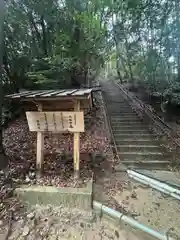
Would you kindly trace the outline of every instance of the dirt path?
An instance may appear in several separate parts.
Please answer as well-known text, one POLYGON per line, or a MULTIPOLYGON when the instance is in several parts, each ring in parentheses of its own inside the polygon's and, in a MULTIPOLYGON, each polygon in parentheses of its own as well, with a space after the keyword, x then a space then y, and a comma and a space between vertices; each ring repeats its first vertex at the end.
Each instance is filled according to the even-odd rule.
MULTIPOLYGON (((116 226, 107 220, 101 220, 90 212, 79 212, 78 210, 71 212, 67 209, 62 209, 61 207, 53 209, 49 206, 44 208, 37 206, 35 209, 28 212, 22 217, 18 219, 13 223, 9 240, 74 240, 113 240, 142 240, 145 238, 139 238, 137 232, 129 231, 129 229, 122 226, 116 226)), ((7 230, 6 225, 4 227, 0 228, 0 239, 4 239, 3 238, 7 230)), ((150 238, 146 238, 146 240, 151 240, 150 238)))
MULTIPOLYGON (((109 206, 130 216, 138 221, 143 224, 149 227, 162 233, 165 233, 169 231, 173 235, 180 237, 180 220, 179 222, 180 214, 180 203, 179 201, 152 189, 153 188, 148 188, 128 178, 127 174, 123 173, 113 173, 111 174, 107 174, 104 179, 99 179, 96 184, 94 188, 95 193, 94 194, 96 200, 100 201, 109 206)), ((138 235, 141 237, 141 234, 138 235)))

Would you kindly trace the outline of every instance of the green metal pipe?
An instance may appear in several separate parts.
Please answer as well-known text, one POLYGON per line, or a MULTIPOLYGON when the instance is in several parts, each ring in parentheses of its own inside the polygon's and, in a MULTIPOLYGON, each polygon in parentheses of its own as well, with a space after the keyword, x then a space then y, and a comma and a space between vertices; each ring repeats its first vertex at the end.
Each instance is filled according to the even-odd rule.
POLYGON ((127 216, 122 213, 108 207, 99 202, 95 201, 93 201, 93 208, 96 210, 100 211, 100 214, 104 214, 103 213, 117 220, 122 221, 134 228, 138 229, 156 238, 156 239, 163 240, 176 240, 173 238, 169 237, 165 234, 160 233, 140 223, 132 218, 131 218, 127 216))
POLYGON ((171 196, 177 199, 178 200, 180 200, 180 190, 172 187, 167 184, 161 182, 149 177, 149 176, 144 175, 132 170, 127 170, 128 176, 138 181, 155 189, 171 196))

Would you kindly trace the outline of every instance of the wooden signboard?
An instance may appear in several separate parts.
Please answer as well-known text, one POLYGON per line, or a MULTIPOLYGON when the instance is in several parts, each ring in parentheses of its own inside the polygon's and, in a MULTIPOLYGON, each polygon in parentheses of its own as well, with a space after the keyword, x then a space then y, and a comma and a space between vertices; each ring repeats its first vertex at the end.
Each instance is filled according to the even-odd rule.
POLYGON ((44 132, 72 132, 74 135, 74 164, 75 176, 79 176, 79 165, 80 161, 79 160, 80 138, 80 132, 84 132, 84 112, 80 110, 80 101, 78 101, 74 103, 74 112, 67 111, 65 112, 60 112, 56 111, 50 112, 42 111, 42 104, 38 104, 38 112, 26 112, 26 114, 30 131, 34 131, 37 132, 37 153, 36 162, 37 174, 36 176, 37 178, 41 176, 42 169, 44 157, 44 132))
POLYGON ((77 112, 71 112, 65 111, 67 112, 26 112, 26 114, 30 131, 43 132, 84 132, 84 113, 79 111, 77 112))

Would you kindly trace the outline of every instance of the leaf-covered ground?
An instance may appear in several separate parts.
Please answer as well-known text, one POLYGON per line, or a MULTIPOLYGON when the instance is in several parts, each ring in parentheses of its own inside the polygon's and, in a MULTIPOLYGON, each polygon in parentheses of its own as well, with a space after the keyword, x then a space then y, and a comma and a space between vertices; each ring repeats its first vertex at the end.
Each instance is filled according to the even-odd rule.
MULTIPOLYGON (((32 184, 30 183, 35 183, 36 150, 36 133, 29 131, 28 125, 25 117, 22 117, 14 121, 4 132, 4 144, 6 153, 9 158, 9 166, 10 174, 14 182, 32 184)), ((38 180, 37 184, 48 185, 54 185, 58 187, 79 185, 73 181, 73 134, 57 134, 47 133, 45 134, 44 151, 44 172, 42 178, 38 180)), ((86 181, 91 177, 95 167, 101 166, 102 161, 94 162, 93 159, 92 154, 96 153, 104 156, 109 154, 110 149, 106 131, 103 108, 99 106, 95 108, 90 112, 85 114, 85 132, 80 134, 80 165, 81 183, 86 181)))

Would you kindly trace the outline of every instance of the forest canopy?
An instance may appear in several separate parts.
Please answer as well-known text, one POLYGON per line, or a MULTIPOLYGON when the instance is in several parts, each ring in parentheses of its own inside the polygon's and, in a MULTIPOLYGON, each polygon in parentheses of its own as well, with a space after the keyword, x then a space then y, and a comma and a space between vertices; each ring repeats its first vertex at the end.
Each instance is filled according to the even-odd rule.
POLYGON ((4 34, 3 76, 3 83, 6 91, 15 92, 22 88, 38 89, 39 88, 56 88, 76 86, 78 87, 82 84, 87 84, 87 77, 90 72, 96 72, 103 65, 104 57, 107 53, 108 49, 106 48, 108 40, 108 36, 106 14, 103 10, 106 6, 100 1, 90 1, 68 0, 64 1, 52 0, 39 1, 33 0, 11 0, 6 2, 5 11, 4 34))
POLYGON ((100 70, 105 66, 110 65, 110 70, 117 70, 118 78, 123 82, 128 82, 132 84, 138 83, 146 87, 151 95, 158 96, 175 104, 180 104, 180 2, 177 0, 125 0, 121 1, 109 0, 47 0, 43 1, 29 0, 7 0, 5 6, 4 32, 3 71, 2 85, 5 93, 16 92, 22 89, 39 89, 62 88, 79 87, 83 85, 91 85, 92 78, 98 75, 100 70))
POLYGON ((176 0, 128 0, 126 1, 119 1, 113 4, 113 15, 112 19, 113 25, 113 34, 116 47, 115 51, 117 63, 118 74, 121 80, 127 79, 128 82, 135 83, 139 82, 140 84, 145 86, 149 91, 151 95, 160 96, 165 99, 172 102, 174 104, 180 104, 180 1, 176 0))

